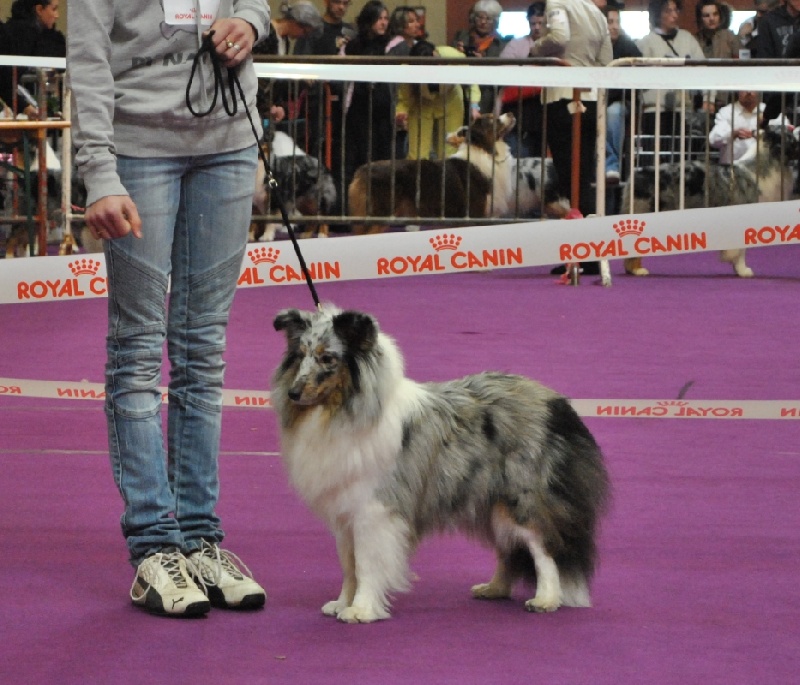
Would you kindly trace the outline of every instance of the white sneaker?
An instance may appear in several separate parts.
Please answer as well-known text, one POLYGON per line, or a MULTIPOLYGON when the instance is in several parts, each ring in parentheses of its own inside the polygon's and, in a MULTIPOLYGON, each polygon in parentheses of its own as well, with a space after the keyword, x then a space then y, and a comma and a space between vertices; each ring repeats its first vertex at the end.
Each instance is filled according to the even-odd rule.
POLYGON ((144 608, 151 613, 187 617, 204 615, 210 610, 211 605, 207 596, 187 573, 186 558, 179 552, 159 552, 148 557, 138 566, 136 576, 130 591, 130 596, 133 603, 144 608))
POLYGON ((202 547, 187 557, 187 568, 194 578, 204 586, 211 604, 216 607, 234 609, 257 609, 264 606, 266 599, 266 592, 252 577, 251 573, 244 563, 233 553, 220 549, 217 544, 211 544, 204 541, 202 547))

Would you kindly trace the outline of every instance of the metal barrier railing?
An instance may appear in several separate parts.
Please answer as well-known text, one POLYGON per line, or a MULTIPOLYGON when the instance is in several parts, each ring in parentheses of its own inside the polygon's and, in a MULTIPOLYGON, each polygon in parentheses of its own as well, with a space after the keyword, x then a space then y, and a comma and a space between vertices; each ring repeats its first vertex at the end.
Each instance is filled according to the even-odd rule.
MULTIPOLYGON (((337 102, 329 84, 358 82, 423 83, 430 81, 459 84, 492 83, 497 94, 504 85, 563 85, 565 73, 556 60, 451 60, 431 58, 380 58, 369 60, 336 56, 309 58, 259 58, 257 66, 260 76, 269 79, 290 79, 300 90, 304 81, 320 83, 324 93, 320 99, 305 102, 299 118, 320 120, 322 134, 315 139, 307 127, 301 138, 302 153, 316 157, 320 167, 332 173, 338 161, 338 176, 346 177, 345 161, 348 143, 344 116, 337 119, 333 112, 345 102, 337 102), (339 150, 334 148, 334 131, 338 131, 339 150)), ((636 67, 609 78, 607 68, 570 68, 568 80, 580 88, 608 84, 627 89, 631 93, 629 127, 631 134, 627 142, 629 177, 649 159, 660 159, 665 155, 680 166, 680 198, 685 194, 685 161, 687 157, 702 158, 707 166, 714 162, 713 152, 704 144, 702 149, 693 150, 692 139, 682 135, 672 138, 676 145, 664 151, 663 142, 668 138, 661 129, 661 117, 655 117, 653 134, 642 133, 640 122, 642 113, 637 101, 637 93, 649 86, 666 88, 680 82, 695 81, 698 89, 714 87, 723 90, 733 90, 737 87, 753 87, 757 90, 793 89, 800 71, 796 61, 726 61, 692 62, 684 60, 641 60, 624 60, 612 66, 636 67), (691 68, 713 66, 715 75, 709 78, 708 71, 691 68), (681 78, 674 76, 679 64, 684 71, 681 78)), ((444 216, 444 212, 428 216, 400 217, 395 214, 350 216, 342 206, 338 211, 294 216, 297 224, 371 222, 424 224, 432 227, 479 223, 488 225, 513 221, 529 221, 532 217, 516 213, 509 216, 473 216, 468 212, 462 217, 444 216)), ((598 112, 596 191, 598 214, 607 210, 631 212, 634 206, 606 208, 606 200, 611 190, 606 187, 604 170, 605 122, 604 91, 600 90, 598 112)), ((64 176, 62 203, 65 236, 72 236, 72 223, 81 220, 81 214, 71 211, 71 160, 68 123, 65 123, 62 166, 64 176)), ((523 177, 518 163, 514 172, 514 206, 519 208, 523 177)), ((683 104, 676 115, 684 127, 689 114, 683 104)), ((292 188, 298 188, 298 167, 292 163, 292 188)), ((265 221, 277 221, 278 214, 269 213, 253 217, 265 221)), ((660 184, 657 179, 654 189, 655 207, 660 205, 660 184)), ((543 162, 538 180, 540 189, 545 186, 545 166, 543 162)), ((698 134, 698 139, 707 140, 709 120, 705 120, 705 130, 698 134)), ((338 189, 340 196, 345 192, 344 181, 340 181, 338 189)), ((540 135, 545 141, 546 118, 540 135)), ((397 124, 393 121, 392 136, 398 133, 397 124)), ((654 172, 658 179, 659 169, 657 164, 654 172)))

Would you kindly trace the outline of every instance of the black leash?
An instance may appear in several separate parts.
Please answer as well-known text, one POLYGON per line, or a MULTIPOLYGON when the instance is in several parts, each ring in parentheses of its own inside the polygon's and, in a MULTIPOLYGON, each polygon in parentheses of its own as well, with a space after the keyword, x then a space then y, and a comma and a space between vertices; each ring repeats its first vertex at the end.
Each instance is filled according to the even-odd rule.
POLYGON ((233 116, 238 112, 237 92, 242 102, 256 142, 259 156, 264 168, 270 189, 277 201, 283 222, 288 231, 297 258, 316 307, 320 309, 321 305, 313 282, 300 249, 299 244, 289 218, 287 210, 278 190, 278 183, 273 174, 267 158, 261 146, 259 136, 247 105, 244 93, 235 69, 227 68, 229 98, 223 83, 222 64, 212 41, 213 31, 209 31, 194 58, 186 91, 186 105, 195 117, 207 116, 215 107, 220 96, 227 116, 233 116), (196 111, 192 104, 190 94, 193 81, 202 57, 206 52, 209 56, 212 64, 214 77, 214 93, 210 106, 203 112, 196 111))

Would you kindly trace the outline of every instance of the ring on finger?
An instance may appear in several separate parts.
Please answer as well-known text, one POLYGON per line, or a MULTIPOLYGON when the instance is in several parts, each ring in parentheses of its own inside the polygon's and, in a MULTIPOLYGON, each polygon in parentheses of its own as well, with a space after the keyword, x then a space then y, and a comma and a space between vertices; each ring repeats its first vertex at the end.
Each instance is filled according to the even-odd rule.
POLYGON ((241 45, 240 47, 237 43, 233 43, 230 47, 236 52, 240 51, 241 49, 241 45))
POLYGON ((234 48, 235 45, 236 44, 229 40, 227 40, 226 43, 227 48, 229 49, 234 48))

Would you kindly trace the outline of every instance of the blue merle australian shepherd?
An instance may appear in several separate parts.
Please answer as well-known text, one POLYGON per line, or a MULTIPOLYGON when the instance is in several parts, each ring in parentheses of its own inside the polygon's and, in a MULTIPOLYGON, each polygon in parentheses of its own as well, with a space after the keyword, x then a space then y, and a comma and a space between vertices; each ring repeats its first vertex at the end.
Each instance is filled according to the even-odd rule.
POLYGON ((445 383, 417 383, 405 377, 403 359, 393 339, 382 332, 372 315, 326 307, 314 313, 290 309, 279 312, 273 326, 286 334, 287 350, 273 376, 272 401, 280 423, 282 452, 293 486, 334 533, 344 578, 339 596, 322 606, 323 613, 349 623, 366 623, 388 618, 391 593, 409 589, 408 559, 418 542, 428 533, 458 529, 486 543, 496 551, 497 567, 490 581, 472 587, 472 596, 481 599, 509 598, 518 579, 536 581, 535 595, 524 603, 528 611, 551 612, 562 606, 590 607, 589 583, 597 559, 597 523, 608 497, 608 478, 599 446, 565 397, 525 377, 485 372, 445 383))

